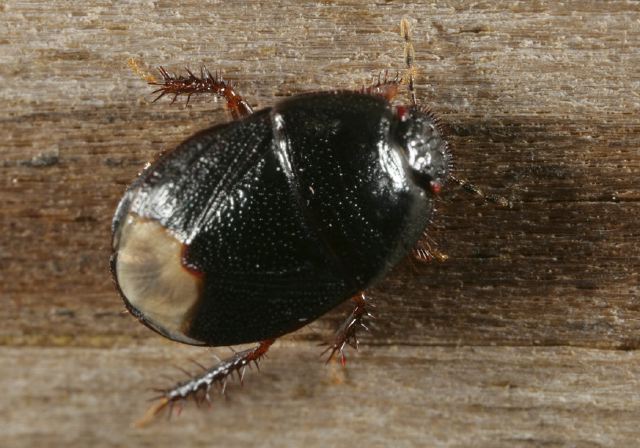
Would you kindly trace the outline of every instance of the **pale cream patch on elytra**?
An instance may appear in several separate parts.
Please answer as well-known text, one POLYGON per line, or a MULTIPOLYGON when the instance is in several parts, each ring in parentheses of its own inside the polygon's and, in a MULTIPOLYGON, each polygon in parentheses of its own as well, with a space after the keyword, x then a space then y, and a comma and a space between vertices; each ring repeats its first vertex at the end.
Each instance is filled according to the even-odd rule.
POLYGON ((119 287, 129 303, 143 315, 145 322, 171 339, 191 344, 204 343, 186 336, 190 323, 190 316, 194 306, 199 301, 202 288, 202 278, 186 269, 182 263, 183 244, 157 221, 140 217, 133 213, 129 213, 124 220, 115 242, 117 254, 115 270, 119 287))

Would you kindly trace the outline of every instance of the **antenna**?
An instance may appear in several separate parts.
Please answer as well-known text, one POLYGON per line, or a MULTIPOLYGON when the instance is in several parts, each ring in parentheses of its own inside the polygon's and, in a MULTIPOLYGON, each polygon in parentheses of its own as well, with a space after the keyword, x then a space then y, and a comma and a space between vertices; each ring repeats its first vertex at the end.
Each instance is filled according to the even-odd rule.
POLYGON ((406 18, 402 18, 400 25, 400 32, 405 42, 404 54, 409 80, 408 89, 410 94, 412 105, 417 106, 414 78, 415 69, 414 68, 415 53, 411 38, 411 31, 409 22, 406 18))

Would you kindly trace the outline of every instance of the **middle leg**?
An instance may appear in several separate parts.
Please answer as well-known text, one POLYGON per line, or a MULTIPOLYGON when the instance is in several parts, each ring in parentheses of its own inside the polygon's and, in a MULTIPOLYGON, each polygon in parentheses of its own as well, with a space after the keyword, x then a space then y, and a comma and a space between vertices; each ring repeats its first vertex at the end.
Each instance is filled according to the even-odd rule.
POLYGON ((321 356, 328 353, 327 364, 338 352, 340 357, 340 361, 343 366, 346 364, 346 357, 344 353, 344 348, 348 345, 357 350, 360 342, 357 338, 357 329, 359 327, 369 330, 363 322, 364 317, 374 318, 368 310, 368 308, 373 306, 363 292, 351 298, 355 305, 353 310, 336 332, 333 341, 321 354, 321 356))

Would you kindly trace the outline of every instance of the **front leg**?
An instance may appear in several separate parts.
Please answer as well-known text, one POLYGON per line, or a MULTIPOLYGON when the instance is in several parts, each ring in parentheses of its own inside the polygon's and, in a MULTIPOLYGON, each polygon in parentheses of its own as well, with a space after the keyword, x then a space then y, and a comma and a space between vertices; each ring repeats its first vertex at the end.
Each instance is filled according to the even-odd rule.
POLYGON ((438 249, 435 242, 428 234, 426 230, 424 230, 422 238, 418 242, 412 251, 413 258, 418 261, 423 263, 427 263, 435 260, 439 262, 445 262, 449 257, 438 249))
POLYGON ((172 104, 181 95, 187 95, 187 105, 192 95, 205 94, 212 94, 217 96, 226 100, 227 109, 231 112, 232 118, 237 119, 249 115, 254 111, 245 99, 235 90, 230 81, 225 80, 217 72, 213 76, 206 68, 202 67, 199 77, 186 68, 187 75, 179 75, 172 74, 162 67, 159 67, 159 71, 162 77, 160 81, 154 79, 148 84, 159 87, 152 94, 159 94, 154 100, 154 102, 166 95, 173 95, 172 104))

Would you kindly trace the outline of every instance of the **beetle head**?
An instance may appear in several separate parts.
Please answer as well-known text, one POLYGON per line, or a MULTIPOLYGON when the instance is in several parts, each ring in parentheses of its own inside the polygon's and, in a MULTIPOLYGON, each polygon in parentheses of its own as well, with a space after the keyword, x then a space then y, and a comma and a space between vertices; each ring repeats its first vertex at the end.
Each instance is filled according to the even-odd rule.
POLYGON ((398 106, 395 111, 399 121, 395 131, 395 135, 401 146, 412 175, 420 185, 427 187, 435 194, 439 193, 450 172, 451 158, 447 142, 437 118, 429 111, 415 106, 410 107, 398 106))

